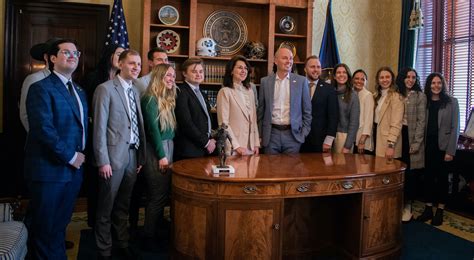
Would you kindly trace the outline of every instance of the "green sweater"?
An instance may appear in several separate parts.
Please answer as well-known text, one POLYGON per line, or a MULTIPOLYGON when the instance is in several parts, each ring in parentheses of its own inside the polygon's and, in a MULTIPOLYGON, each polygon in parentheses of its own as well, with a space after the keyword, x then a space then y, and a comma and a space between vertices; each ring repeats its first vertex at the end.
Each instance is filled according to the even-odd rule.
POLYGON ((162 143, 163 140, 172 140, 174 137, 174 129, 167 129, 162 133, 159 120, 157 120, 159 111, 158 112, 158 107, 157 98, 150 96, 143 96, 141 99, 141 105, 145 127, 145 130, 148 143, 151 145, 158 159, 166 158, 166 155, 162 143))

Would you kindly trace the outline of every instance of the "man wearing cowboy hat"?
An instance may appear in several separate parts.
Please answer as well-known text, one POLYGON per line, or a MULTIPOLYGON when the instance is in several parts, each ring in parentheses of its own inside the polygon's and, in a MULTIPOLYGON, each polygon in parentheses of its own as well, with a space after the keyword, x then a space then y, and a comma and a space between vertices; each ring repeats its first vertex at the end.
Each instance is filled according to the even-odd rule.
POLYGON ((52 43, 60 39, 61 38, 52 38, 44 43, 40 43, 33 46, 30 50, 30 54, 32 58, 36 60, 45 62, 45 67, 41 70, 31 74, 27 76, 23 82, 21 90, 21 94, 19 106, 20 112, 20 119, 22 124, 27 132, 29 131, 28 117, 26 110, 26 99, 29 89, 32 84, 41 80, 45 78, 51 74, 49 68, 48 57, 47 53, 49 48, 52 43))

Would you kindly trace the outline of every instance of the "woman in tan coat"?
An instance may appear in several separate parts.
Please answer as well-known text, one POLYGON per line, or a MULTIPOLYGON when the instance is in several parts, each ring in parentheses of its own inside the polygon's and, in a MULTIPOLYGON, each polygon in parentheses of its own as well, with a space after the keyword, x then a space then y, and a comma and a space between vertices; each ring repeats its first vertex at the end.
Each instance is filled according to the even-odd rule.
POLYGON ((218 94, 217 99, 217 107, 218 125, 224 124, 228 126, 227 130, 232 140, 232 152, 230 149, 231 146, 228 140, 227 151, 225 153, 243 155, 258 154, 260 145, 256 112, 256 94, 255 86, 250 83, 250 65, 246 59, 242 56, 235 56, 230 60, 226 66, 223 85, 218 94))
POLYGON ((391 159, 401 157, 402 144, 401 139, 402 122, 404 110, 404 104, 401 95, 397 92, 397 88, 395 84, 394 72, 388 67, 381 67, 376 74, 376 83, 374 123, 375 149, 375 155, 391 159))

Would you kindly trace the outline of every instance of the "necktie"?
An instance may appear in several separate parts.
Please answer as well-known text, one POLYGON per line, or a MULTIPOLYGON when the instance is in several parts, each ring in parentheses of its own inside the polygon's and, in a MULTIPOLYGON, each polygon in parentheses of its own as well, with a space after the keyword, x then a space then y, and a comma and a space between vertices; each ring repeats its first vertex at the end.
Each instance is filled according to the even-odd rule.
POLYGON ((135 96, 133 91, 131 87, 127 89, 127 94, 129 99, 130 113, 131 117, 132 129, 132 143, 136 144, 134 145, 137 150, 139 146, 139 136, 138 125, 137 110, 135 96))
POLYGON ((76 97, 73 85, 71 81, 68 81, 66 84, 68 87, 69 92, 74 103, 77 108, 79 109, 79 105, 76 97))
POLYGON ((312 83, 309 84, 310 90, 310 97, 312 98, 315 92, 316 86, 316 84, 312 82, 312 83))
POLYGON ((195 88, 194 91, 202 107, 205 112, 206 115, 208 119, 208 135, 210 134, 211 130, 211 128, 210 117, 208 113, 206 104, 203 96, 199 89, 200 88, 195 88))

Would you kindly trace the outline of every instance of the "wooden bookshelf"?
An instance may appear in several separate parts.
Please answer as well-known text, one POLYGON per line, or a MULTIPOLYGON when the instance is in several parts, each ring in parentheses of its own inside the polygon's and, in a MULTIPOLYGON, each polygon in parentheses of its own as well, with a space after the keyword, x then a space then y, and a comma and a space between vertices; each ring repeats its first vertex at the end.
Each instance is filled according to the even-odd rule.
MULTIPOLYGON (((205 21, 213 11, 223 10, 232 11, 239 14, 246 23, 248 34, 247 41, 257 41, 263 43, 266 49, 266 55, 261 59, 249 59, 254 75, 254 83, 259 83, 259 79, 271 73, 273 66, 273 54, 282 42, 288 41, 295 45, 297 54, 294 59, 298 72, 302 74, 305 58, 311 54, 313 0, 230 0, 226 1, 216 0, 143 0, 143 24, 142 57, 146 57, 149 49, 156 46, 156 37, 161 30, 170 29, 179 34, 181 42, 180 47, 176 52, 168 55, 170 60, 176 64, 177 75, 181 76, 180 67, 185 58, 196 56, 196 42, 203 37, 203 29, 205 21), (159 22, 158 11, 163 5, 172 5, 179 11, 179 21, 173 25, 166 25, 159 22), (285 16, 290 16, 295 20, 296 28, 290 35, 279 30, 279 20, 285 16)), ((220 56, 218 57, 202 57, 206 65, 215 66, 223 66, 230 60, 232 56, 220 56)), ((220 84, 215 82, 209 83, 207 79, 203 84, 207 84, 211 87, 218 89, 220 84)), ((143 62, 142 74, 148 73, 147 63, 143 62)), ((237 54, 243 54, 242 50, 237 54)))

